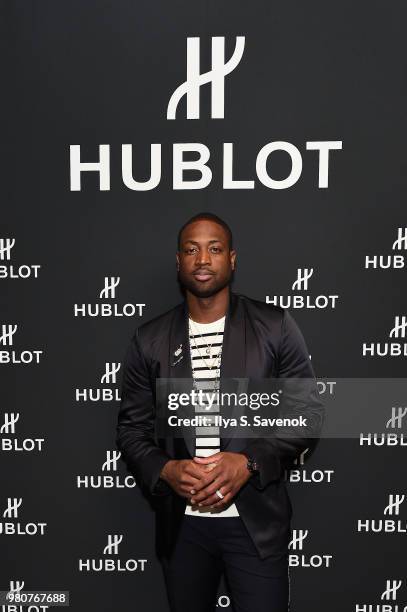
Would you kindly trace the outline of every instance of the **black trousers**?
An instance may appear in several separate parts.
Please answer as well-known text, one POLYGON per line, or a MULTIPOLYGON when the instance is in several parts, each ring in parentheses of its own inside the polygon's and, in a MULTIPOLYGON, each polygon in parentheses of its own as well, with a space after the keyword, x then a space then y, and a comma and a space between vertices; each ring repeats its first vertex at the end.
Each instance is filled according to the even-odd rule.
POLYGON ((289 588, 288 553, 283 557, 268 557, 262 560, 259 556, 241 518, 237 517, 200 517, 185 515, 173 553, 169 559, 161 559, 171 612, 215 612, 225 606, 226 600, 221 600, 220 605, 216 606, 218 589, 222 573, 224 573, 230 597, 233 612, 287 612, 289 608, 289 588))

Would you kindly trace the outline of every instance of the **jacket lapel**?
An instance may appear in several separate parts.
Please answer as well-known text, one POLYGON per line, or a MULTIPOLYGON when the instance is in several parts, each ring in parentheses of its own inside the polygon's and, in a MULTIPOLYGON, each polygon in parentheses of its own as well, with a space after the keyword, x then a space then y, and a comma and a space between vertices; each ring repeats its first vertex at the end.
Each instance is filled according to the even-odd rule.
MULTIPOLYGON (((185 301, 177 307, 171 324, 168 361, 169 378, 182 379, 179 384, 175 383, 174 388, 171 392, 189 392, 192 388, 192 372, 189 342, 189 331, 187 303, 185 301), (190 385, 187 384, 190 380, 190 385)), ((195 456, 195 440, 191 435, 191 429, 183 428, 184 437, 175 437, 174 442, 174 447, 177 457, 182 457, 186 458, 195 456)), ((183 412, 185 417, 185 409, 183 412)))
POLYGON ((236 294, 230 292, 229 306, 225 321, 221 363, 221 378, 231 378, 244 377, 246 369, 246 326, 244 309, 242 302, 236 294))
POLYGON ((176 308, 172 323, 170 332, 169 353, 169 376, 172 378, 187 378, 192 379, 192 372, 190 355, 189 342, 188 312, 186 302, 185 301, 176 308))
MULTIPOLYGON (((246 377, 246 319, 244 306, 242 301, 237 294, 230 292, 230 297, 228 313, 226 317, 223 343, 220 374, 221 374, 220 392, 240 392, 244 391, 246 387, 242 388, 240 381, 232 381, 232 379, 240 379, 246 377)), ((230 406, 221 407, 221 414, 227 418, 238 418, 242 412, 242 407, 238 406, 230 406)), ((230 443, 236 428, 229 427, 227 431, 231 433, 230 437, 221 437, 220 451, 226 450, 230 443)))

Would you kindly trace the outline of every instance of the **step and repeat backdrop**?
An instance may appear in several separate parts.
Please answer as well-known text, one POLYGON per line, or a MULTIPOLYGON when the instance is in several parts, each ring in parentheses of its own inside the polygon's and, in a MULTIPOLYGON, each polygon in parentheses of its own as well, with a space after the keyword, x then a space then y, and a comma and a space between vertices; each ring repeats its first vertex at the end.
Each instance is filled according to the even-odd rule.
MULTIPOLYGON (((204 210, 217 214, 231 225, 238 255, 233 291, 289 309, 304 334, 321 388, 329 396, 342 379, 363 379, 372 400, 378 396, 379 380, 399 379, 401 392, 382 397, 379 427, 364 421, 356 435, 324 436, 311 457, 305 452, 285 475, 294 510, 290 551, 291 606, 297 612, 400 612, 407 609, 405 547, 407 524, 406 451, 407 396, 403 393, 407 351, 406 259, 407 255, 406 181, 406 5, 401 2, 230 2, 66 0, 5 1, 1 3, 3 83, 0 250, 0 592, 38 591, 62 593, 59 597, 24 602, 32 612, 69 601, 72 610, 164 612, 168 609, 161 568, 154 551, 154 515, 115 447, 123 359, 134 328, 181 302, 175 264, 177 231, 190 216, 204 210)), ((358 402, 351 399, 339 407, 347 424, 360 417, 358 402)), ((225 584, 221 585, 217 608, 232 609, 225 584)), ((1 599, 1 612, 20 611, 21 602, 1 599)))

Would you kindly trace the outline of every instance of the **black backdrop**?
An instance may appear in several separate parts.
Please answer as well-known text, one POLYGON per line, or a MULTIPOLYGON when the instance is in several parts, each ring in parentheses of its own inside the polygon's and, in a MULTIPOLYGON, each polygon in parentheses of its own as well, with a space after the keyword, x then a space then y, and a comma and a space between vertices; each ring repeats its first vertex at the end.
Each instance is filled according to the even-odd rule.
MULTIPOLYGON (((217 213, 231 225, 239 255, 234 290, 264 301, 266 296, 337 295, 335 307, 290 309, 305 335, 317 375, 334 381, 341 377, 405 377, 405 356, 363 356, 362 343, 404 342, 405 325, 396 337, 388 335, 406 313, 405 267, 366 265, 366 256, 404 257, 405 241, 391 248, 405 230, 406 162, 406 81, 405 4, 400 2, 224 2, 28 1, 2 1, 3 110, 2 114, 1 315, 1 387, 0 590, 9 590, 11 581, 24 581, 24 590, 67 590, 75 610, 167 610, 163 583, 153 544, 153 517, 148 506, 127 475, 121 461, 104 464, 114 445, 118 403, 115 393, 98 396, 102 389, 119 390, 121 372, 102 381, 107 363, 119 364, 135 327, 181 301, 175 274, 176 233, 189 216, 205 209, 217 213), (186 79, 186 38, 200 37, 202 73, 211 69, 211 37, 226 37, 226 60, 233 54, 236 36, 245 36, 244 55, 235 70, 225 78, 225 118, 211 119, 211 84, 200 87, 200 119, 187 119, 185 97, 179 104, 175 121, 166 119, 167 104, 174 90, 186 79), (260 148, 273 141, 289 142, 301 152, 303 167, 299 180, 288 189, 269 189, 256 178, 255 163, 260 148), (172 152, 174 143, 203 143, 209 150, 213 179, 205 189, 172 189, 172 152), (162 144, 162 177, 156 189, 135 192, 124 185, 121 174, 121 144, 132 144, 134 179, 149 179, 151 143, 162 144), (97 162, 100 145, 110 145, 110 190, 101 191, 97 172, 83 172, 80 192, 70 187, 70 145, 79 145, 82 162, 97 162), (309 141, 341 141, 342 149, 330 153, 328 188, 318 187, 318 152, 305 150, 309 141), (234 178, 255 181, 255 189, 224 189, 222 182, 222 145, 234 142, 234 178), (81 316, 102 303, 116 305, 118 315, 126 304, 140 305, 133 316, 81 316), (298 269, 314 270, 307 289, 292 290, 298 269), (106 277, 120 277, 114 293, 101 294, 106 277), (105 550, 109 534, 123 536, 117 549, 105 550), (93 570, 105 558, 115 559, 115 570, 93 570), (120 571, 129 559, 138 561, 136 571, 120 571), (95 400, 83 401, 90 388, 95 400)), ((293 529, 309 531, 298 555, 328 557, 328 567, 291 567, 292 609, 344 611, 369 604, 403 606, 407 603, 403 532, 357 532, 357 519, 406 519, 402 502, 394 516, 383 515, 390 496, 405 494, 405 448, 399 445, 368 446, 354 440, 322 440, 317 451, 301 469, 322 482, 289 483, 294 509, 293 529), (388 581, 400 580, 394 600, 380 599, 388 581)), ((289 155, 275 151, 266 165, 270 176, 279 181, 291 174, 289 155)), ((390 406, 384 406, 382 422, 388 421, 390 406)), ((189 172, 188 180, 199 180, 199 173, 189 172)), ((228 607, 224 597, 218 607, 228 607)))

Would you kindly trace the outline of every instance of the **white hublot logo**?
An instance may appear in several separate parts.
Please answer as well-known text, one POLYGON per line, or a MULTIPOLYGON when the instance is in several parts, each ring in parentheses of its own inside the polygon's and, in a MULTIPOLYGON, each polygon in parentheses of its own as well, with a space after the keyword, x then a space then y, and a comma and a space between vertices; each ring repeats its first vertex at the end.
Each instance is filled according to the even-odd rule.
POLYGON ((392 250, 396 250, 407 249, 407 228, 400 228, 402 227, 398 228, 398 232, 397 239, 393 242, 392 249, 392 250))
POLYGON ((200 75, 200 37, 187 37, 187 79, 174 92, 169 101, 167 109, 167 119, 175 119, 178 104, 183 96, 187 95, 187 119, 200 119, 200 86, 211 82, 211 118, 216 119, 224 119, 224 84, 225 76, 233 71, 239 63, 243 55, 245 43, 245 36, 237 36, 234 52, 229 60, 225 64, 225 37, 212 37, 212 70, 200 75))
POLYGON ((117 463, 121 456, 121 452, 116 450, 110 451, 108 450, 106 453, 107 458, 105 462, 103 463, 102 467, 102 471, 106 471, 104 470, 111 471, 116 471, 117 469, 117 463))
POLYGON ((13 337, 17 329, 17 325, 4 324, 3 323, 1 327, 0 344, 12 346, 13 344, 13 337))
POLYGON ((7 498, 7 507, 2 516, 4 517, 13 518, 17 518, 18 514, 18 509, 19 507, 22 503, 22 498, 7 498))
POLYGON ((294 290, 302 290, 300 289, 308 290, 308 281, 311 276, 312 276, 313 272, 313 268, 309 269, 305 268, 304 269, 298 268, 297 273, 297 280, 293 283, 292 288, 294 290))
POLYGON ((396 601, 397 597, 397 591, 401 586, 403 581, 399 580, 386 580, 386 587, 385 591, 381 594, 381 599, 384 600, 391 600, 396 601))
POLYGON ((394 428, 396 427, 400 429, 402 426, 402 421, 405 416, 406 416, 407 412, 407 407, 401 408, 403 407, 392 407, 392 415, 390 419, 386 422, 386 428, 390 428, 388 427, 394 428))
POLYGON ((405 498, 405 495, 401 495, 397 494, 398 495, 389 494, 389 504, 385 507, 384 511, 384 515, 388 515, 387 514, 391 515, 396 514, 394 515, 399 515, 400 511, 400 506, 403 502, 405 498))
POLYGON ((405 338, 406 336, 407 321, 407 317, 403 315, 404 316, 395 316, 395 325, 391 331, 390 332, 389 337, 396 337, 396 338, 400 337, 405 338))
POLYGON ((308 536, 308 530, 301 530, 303 529, 298 530, 294 529, 293 532, 293 536, 290 542, 288 547, 289 549, 298 550, 303 550, 303 543, 304 539, 308 536))
POLYGON ((19 419, 19 413, 5 413, 4 418, 4 422, 1 426, 0 429, 0 433, 13 434, 15 434, 15 424, 19 419))
POLYGON ((117 286, 118 286, 120 281, 120 277, 105 277, 104 282, 104 288, 99 294, 99 298, 110 299, 108 298, 114 299, 115 297, 115 290, 117 286))
POLYGON ((11 250, 15 244, 15 239, 5 238, 0 238, 0 260, 10 260, 10 256, 11 250))
POLYGON ((112 363, 106 362, 105 371, 101 378, 101 383, 104 384, 116 384, 117 374, 117 373, 120 369, 121 365, 121 363, 112 363))
POLYGON ((108 537, 108 544, 104 547, 103 552, 103 554, 118 554, 118 549, 119 545, 123 539, 123 535, 115 535, 109 534, 108 537))
MULTIPOLYGON (((214 164, 218 175, 222 180, 222 190, 253 190, 260 185, 273 190, 288 190, 300 180, 303 167, 303 154, 295 144, 282 140, 262 143, 253 160, 251 174, 255 168, 255 177, 238 178, 235 159, 241 146, 244 150, 247 143, 215 142, 216 151, 214 156, 207 144, 200 142, 179 142, 179 135, 177 141, 172 143, 171 161, 172 171, 168 176, 172 190, 205 190, 212 182, 214 164), (276 154, 287 156, 291 166, 282 177, 276 178, 271 170, 276 154)), ((201 119, 201 86, 210 85, 210 108, 204 118, 225 119, 225 77, 234 71, 241 61, 245 48, 245 36, 230 36, 231 50, 226 49, 225 36, 205 36, 202 41, 211 52, 209 69, 201 65, 201 37, 186 37, 186 79, 177 86, 169 97, 166 112, 166 120, 174 120, 184 114, 179 108, 180 101, 185 98, 186 120, 201 119)), ((151 142, 143 152, 141 143, 131 143, 127 141, 121 145, 121 176, 122 183, 128 189, 138 192, 146 192, 156 189, 163 179, 163 154, 167 155, 160 142, 151 142), (137 167, 136 156, 145 156, 149 159, 147 174, 140 178, 140 171, 137 167)), ((97 159, 93 153, 93 161, 86 159, 82 153, 80 144, 70 144, 70 191, 82 191, 82 174, 95 173, 99 178, 99 191, 111 191, 111 144, 99 144, 97 159)), ((316 185, 318 189, 328 189, 331 151, 342 150, 342 141, 324 140, 311 140, 302 143, 303 150, 317 152, 316 185)), ((242 120, 247 122, 253 120, 246 111, 242 120)), ((252 98, 257 95, 253 89, 249 92, 252 98)), ((257 64, 253 70, 259 70, 257 64)))

